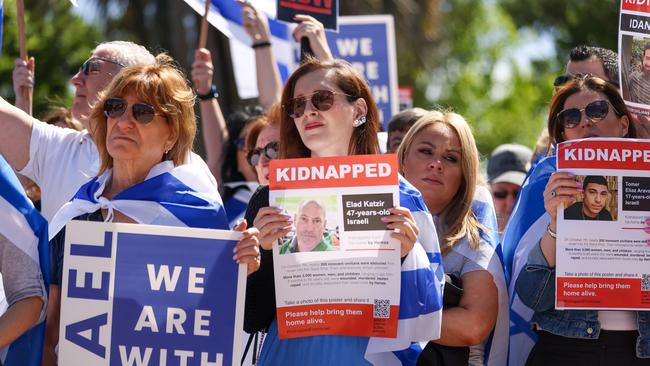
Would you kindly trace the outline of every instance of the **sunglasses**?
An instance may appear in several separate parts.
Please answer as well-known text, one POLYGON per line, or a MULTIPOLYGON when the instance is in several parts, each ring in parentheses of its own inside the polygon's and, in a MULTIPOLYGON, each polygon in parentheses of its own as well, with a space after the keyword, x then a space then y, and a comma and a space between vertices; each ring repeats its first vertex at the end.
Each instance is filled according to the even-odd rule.
POLYGON ((267 159, 272 160, 277 158, 279 154, 279 143, 276 141, 272 141, 262 148, 256 148, 250 151, 249 152, 247 157, 248 163, 255 167, 259 162, 263 154, 267 159))
POLYGON ((574 79, 574 76, 572 75, 561 75, 557 77, 556 77, 554 81, 554 87, 560 87, 570 81, 574 79))
MULTIPOLYGON (((148 124, 153 120, 154 116, 159 115, 151 105, 139 102, 133 104, 131 107, 131 111, 133 119, 140 124, 148 124)), ((113 97, 106 100, 104 104, 104 113, 106 117, 116 119, 123 115, 127 109, 128 105, 127 101, 122 98, 113 97)))
POLYGON ((516 191, 496 191, 492 192, 492 195, 499 200, 504 199, 508 197, 508 195, 511 195, 513 199, 516 199, 519 192, 519 190, 514 190, 516 191))
POLYGON ((618 114, 618 113, 608 100, 597 100, 586 105, 584 109, 572 108, 566 109, 558 113, 557 117, 559 121, 564 127, 569 129, 574 128, 579 125, 582 113, 584 111, 586 117, 593 121, 597 121, 601 120, 607 116, 609 112, 610 105, 614 111, 618 114))
POLYGON ((334 103, 334 95, 338 94, 353 97, 343 93, 337 93, 327 90, 319 90, 315 92, 308 98, 304 96, 293 98, 288 101, 283 106, 290 118, 298 118, 303 115, 308 101, 310 101, 313 107, 319 111, 323 112, 331 109, 334 103))
POLYGON ((84 62, 78 70, 87 76, 92 73, 92 74, 96 74, 100 72, 101 68, 101 62, 112 63, 120 66, 121 68, 125 66, 120 63, 109 59, 98 57, 92 57, 84 62))

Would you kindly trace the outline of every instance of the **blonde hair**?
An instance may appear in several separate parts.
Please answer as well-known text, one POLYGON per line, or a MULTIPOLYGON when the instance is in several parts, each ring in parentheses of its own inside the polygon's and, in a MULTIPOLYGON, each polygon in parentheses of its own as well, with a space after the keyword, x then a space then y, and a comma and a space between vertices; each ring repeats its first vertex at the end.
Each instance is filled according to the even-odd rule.
POLYGON ((149 65, 138 65, 124 68, 115 77, 104 91, 100 93, 98 101, 92 111, 90 118, 90 123, 101 161, 100 169, 98 175, 113 167, 113 160, 106 148, 107 118, 104 114, 104 103, 108 98, 120 97, 132 92, 140 100, 153 106, 157 113, 162 114, 172 131, 172 136, 176 136, 176 142, 163 158, 167 160, 172 160, 175 166, 183 164, 191 151, 196 132, 196 119, 194 110, 195 96, 185 76, 175 64, 172 58, 165 54, 159 54, 156 58, 156 63, 149 65))
POLYGON ((449 112, 430 111, 419 119, 407 133, 398 150, 399 171, 403 174, 403 167, 407 154, 411 153, 411 146, 420 132, 437 123, 441 123, 451 128, 459 139, 461 146, 461 166, 462 178, 460 186, 451 201, 438 216, 441 229, 438 233, 441 244, 441 252, 445 254, 466 237, 471 248, 478 249, 480 242, 480 233, 487 230, 477 219, 472 211, 472 204, 479 181, 479 154, 470 126, 461 115, 449 112))

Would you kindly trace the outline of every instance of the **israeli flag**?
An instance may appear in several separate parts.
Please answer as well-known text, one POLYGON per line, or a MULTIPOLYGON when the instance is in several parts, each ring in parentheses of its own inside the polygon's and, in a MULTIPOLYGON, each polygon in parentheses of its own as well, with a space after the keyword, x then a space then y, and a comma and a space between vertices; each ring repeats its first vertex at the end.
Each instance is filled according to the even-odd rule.
POLYGON ((524 182, 512 213, 503 238, 504 264, 509 285, 510 305, 510 340, 509 365, 524 365, 532 348, 537 341, 537 337, 529 323, 535 312, 521 302, 515 291, 515 284, 518 275, 526 263, 530 251, 541 239, 551 218, 546 213, 543 200, 543 192, 552 173, 556 172, 556 158, 554 153, 539 161, 524 182))
POLYGON ((481 266, 491 274, 498 292, 498 311, 495 327, 488 339, 485 349, 484 360, 486 366, 506 366, 507 360, 509 337, 509 308, 508 293, 503 266, 503 255, 498 236, 498 226, 492 196, 486 187, 478 186, 472 205, 472 211, 476 218, 488 231, 481 233, 482 245, 488 244, 489 248, 480 248, 490 255, 482 256, 477 261, 477 251, 466 246, 457 246, 464 256, 481 266))
MULTIPOLYGON (((243 28, 242 7, 234 0, 211 0, 208 16, 208 22, 230 39, 230 48, 233 68, 239 96, 242 100, 258 97, 254 49, 251 48, 252 42, 251 38, 243 28)), ((272 49, 276 59, 281 78, 284 82, 298 65, 299 45, 292 37, 292 31, 295 26, 284 23, 276 20, 277 9, 275 0, 252 0, 250 1, 257 9, 267 14, 271 37, 272 49)), ((205 0, 185 0, 186 3, 202 16, 205 10, 205 0)))
POLYGON ((419 342, 425 343, 440 337, 443 304, 442 297, 444 282, 444 273, 437 233, 432 218, 418 190, 400 176, 399 182, 400 206, 410 209, 420 231, 415 245, 402 264, 401 275, 401 286, 400 303, 397 338, 370 338, 366 352, 365 358, 376 366, 401 365, 415 365, 422 348, 419 342))
POLYGON ((175 167, 172 161, 164 161, 154 166, 143 181, 119 193, 111 201, 101 196, 112 175, 112 170, 108 170, 100 176, 83 185, 71 200, 56 213, 50 224, 49 236, 50 240, 73 218, 86 213, 91 213, 103 208, 108 210, 107 221, 111 221, 114 209, 142 224, 206 228, 228 230, 229 228, 225 211, 216 185, 202 169, 197 169, 197 164, 186 164, 175 167))
MULTIPOLYGON (((22 187, 12 169, 0 154, 0 233, 9 241, 8 245, 14 245, 39 264, 43 280, 43 295, 49 285, 49 257, 47 235, 47 222, 34 207, 23 191, 22 187)), ((0 350, 0 364, 7 366, 36 366, 41 364, 45 323, 41 322, 21 336, 8 347, 0 350)), ((0 313, 4 313, 8 306, 2 286, 0 284, 0 313)))

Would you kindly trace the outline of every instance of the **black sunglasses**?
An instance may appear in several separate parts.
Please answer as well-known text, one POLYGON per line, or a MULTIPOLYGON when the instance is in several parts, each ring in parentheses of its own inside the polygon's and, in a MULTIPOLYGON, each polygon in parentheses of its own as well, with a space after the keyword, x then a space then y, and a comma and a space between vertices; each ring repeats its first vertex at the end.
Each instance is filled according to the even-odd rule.
POLYGON ((307 102, 310 100, 314 108, 323 112, 331 109, 334 103, 334 95, 338 94, 350 97, 350 95, 342 93, 337 93, 327 90, 318 90, 309 97, 303 96, 293 98, 288 101, 283 106, 290 118, 298 118, 302 116, 306 107, 307 102))
POLYGON ((519 192, 519 190, 508 192, 510 191, 496 191, 492 192, 492 194, 495 198, 500 199, 504 199, 509 195, 510 195, 514 198, 512 199, 516 199, 519 192))
POLYGON ((256 148, 250 151, 249 152, 247 157, 248 163, 255 167, 259 162, 263 153, 269 160, 277 159, 279 152, 279 143, 276 141, 272 141, 262 148, 256 148))
MULTIPOLYGON (((584 109, 572 108, 566 109, 558 113, 557 117, 559 121, 564 127, 569 129, 574 128, 579 125, 583 110, 586 117, 593 121, 597 121, 601 120, 607 116, 609 112, 609 106, 611 106, 610 102, 606 100, 597 100, 586 105, 584 109)), ((612 109, 618 114, 618 113, 612 105, 612 109)))
POLYGON ((92 57, 87 60, 81 65, 79 69, 83 74, 87 76, 92 73, 99 73, 101 69, 101 62, 105 62, 115 64, 121 66, 119 67, 124 67, 124 65, 118 62, 108 59, 100 57, 92 57))
MULTIPOLYGON (((131 107, 132 116, 137 123, 144 124, 150 123, 157 114, 153 106, 145 103, 138 102, 133 104, 131 107)), ((113 97, 106 100, 104 104, 104 113, 106 117, 116 119, 123 115, 127 109, 128 105, 127 101, 122 98, 113 97)))
POLYGON ((557 77, 556 77, 554 81, 554 87, 560 87, 575 78, 574 77, 573 75, 561 75, 557 77))

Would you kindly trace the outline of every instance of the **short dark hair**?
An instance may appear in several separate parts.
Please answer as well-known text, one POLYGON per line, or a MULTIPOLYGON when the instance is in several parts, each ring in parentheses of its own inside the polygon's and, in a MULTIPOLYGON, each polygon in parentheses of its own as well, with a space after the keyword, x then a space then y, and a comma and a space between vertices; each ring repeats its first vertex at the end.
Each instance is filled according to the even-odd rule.
POLYGON ((592 183, 595 184, 602 185, 606 187, 608 187, 608 183, 606 178, 603 176, 586 176, 583 181, 583 190, 586 190, 588 184, 592 183))
POLYGON ((389 134, 395 131, 406 132, 414 125, 416 121, 428 112, 424 109, 416 107, 412 108, 406 109, 394 115, 389 122, 387 131, 389 134))
POLYGON ((584 61, 592 57, 594 57, 601 61, 604 70, 609 80, 606 80, 618 86, 619 77, 618 54, 611 50, 603 48, 583 45, 575 47, 570 51, 569 60, 575 62, 584 61))

